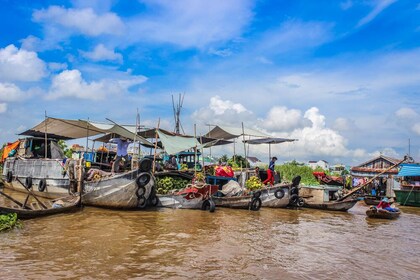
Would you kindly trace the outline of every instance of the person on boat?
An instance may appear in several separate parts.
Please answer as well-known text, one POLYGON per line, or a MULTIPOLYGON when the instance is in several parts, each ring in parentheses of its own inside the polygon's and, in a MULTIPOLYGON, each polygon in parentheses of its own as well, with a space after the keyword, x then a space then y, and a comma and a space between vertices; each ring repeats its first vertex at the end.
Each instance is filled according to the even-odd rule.
POLYGON ((269 164, 267 171, 267 178, 263 183, 265 186, 267 183, 271 183, 269 184, 274 185, 274 177, 275 167, 275 163, 277 159, 277 157, 273 157, 269 164))
POLYGON ((129 162, 129 159, 127 149, 129 145, 131 142, 125 137, 120 136, 122 137, 118 138, 113 138, 108 141, 111 143, 116 143, 117 145, 117 154, 112 166, 112 172, 116 173, 119 172, 120 167, 120 163, 122 160, 123 164, 123 169, 126 167, 129 162))
POLYGON ((393 208, 389 202, 388 198, 386 197, 384 197, 378 205, 377 207, 378 209, 382 209, 392 212, 397 212, 400 210, 397 208, 393 208))

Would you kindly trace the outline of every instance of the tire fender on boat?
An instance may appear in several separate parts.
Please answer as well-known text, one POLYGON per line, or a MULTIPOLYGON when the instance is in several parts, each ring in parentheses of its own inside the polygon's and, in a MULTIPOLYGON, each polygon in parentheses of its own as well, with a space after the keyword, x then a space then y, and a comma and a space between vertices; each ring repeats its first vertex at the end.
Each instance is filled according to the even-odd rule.
POLYGON ((204 201, 203 202, 202 207, 201 209, 205 211, 208 210, 210 211, 208 212, 214 212, 215 210, 215 205, 214 201, 208 199, 204 201))
POLYGON ((153 164, 152 160, 148 158, 146 158, 142 159, 139 163, 139 167, 138 167, 141 172, 150 172, 152 168, 152 164, 153 164))
POLYGON ((262 202, 260 198, 256 198, 254 197, 251 201, 250 206, 250 210, 254 211, 258 211, 261 207, 262 206, 262 202))
POLYGON ((290 191, 290 194, 293 195, 295 194, 298 195, 299 191, 297 187, 292 187, 290 191))
POLYGON ((46 188, 46 184, 47 186, 46 181, 46 179, 44 178, 45 179, 41 179, 39 182, 38 187, 38 191, 43 192, 46 188))
POLYGON ((146 191, 146 188, 143 186, 138 186, 138 188, 136 192, 137 197, 140 199, 142 196, 143 198, 146 191))
POLYGON ((253 195, 254 198, 259 198, 261 195, 261 191, 256 191, 253 195))
POLYGON ((159 198, 154 194, 152 194, 149 198, 149 202, 151 206, 155 207, 157 206, 159 202, 159 198))
POLYGON ((32 187, 32 177, 26 177, 25 182, 26 187, 29 189, 33 188, 32 187))
POLYGON ((305 203, 304 199, 300 197, 299 197, 296 203, 297 206, 299 207, 303 207, 305 203))
POLYGON ((146 207, 147 205, 147 199, 143 196, 142 196, 138 198, 138 207, 142 209, 146 207))
POLYGON ((293 205, 297 204, 299 198, 298 194, 292 194, 290 197, 290 204, 295 204, 293 205))
POLYGON ((137 187, 144 187, 149 183, 151 179, 151 175, 148 173, 142 173, 137 177, 136 182, 137 187))
POLYGON ((8 170, 6 178, 6 182, 10 183, 11 181, 12 183, 13 178, 13 174, 10 170, 9 172, 8 170))
POLYGON ((274 192, 274 196, 278 199, 280 199, 284 197, 285 193, 283 189, 278 189, 274 192))

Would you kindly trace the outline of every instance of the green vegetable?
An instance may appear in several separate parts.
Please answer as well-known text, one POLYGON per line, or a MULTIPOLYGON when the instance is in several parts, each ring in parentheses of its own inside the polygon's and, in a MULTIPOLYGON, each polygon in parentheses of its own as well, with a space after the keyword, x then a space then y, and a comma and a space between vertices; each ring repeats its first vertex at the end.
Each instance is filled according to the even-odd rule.
POLYGON ((17 219, 17 214, 15 213, 9 213, 11 214, 0 215, 0 231, 8 230, 13 228, 16 227, 20 227, 22 226, 21 222, 17 219))

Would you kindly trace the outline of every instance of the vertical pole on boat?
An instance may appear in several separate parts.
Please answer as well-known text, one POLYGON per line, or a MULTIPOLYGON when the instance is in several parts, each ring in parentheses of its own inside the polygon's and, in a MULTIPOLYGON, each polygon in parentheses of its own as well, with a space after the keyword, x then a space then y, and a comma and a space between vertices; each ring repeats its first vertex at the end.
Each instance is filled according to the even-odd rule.
MULTIPOLYGON (((245 163, 247 160, 246 145, 245 140, 245 136, 244 125, 242 121, 242 133, 243 139, 244 149, 245 163)), ((246 166, 245 167, 246 169, 246 166)))
MULTIPOLYGON (((194 176, 196 179, 196 175, 197 167, 196 169, 197 165, 196 167, 197 157, 197 142, 195 142, 194 157, 194 176)), ((194 137, 196 140, 196 124, 194 124, 194 137)))
POLYGON ((233 147, 233 153, 234 151, 233 157, 233 161, 236 162, 236 138, 234 138, 233 141, 234 146, 233 147))
MULTIPOLYGON (((212 158, 212 153, 211 146, 209 147, 210 161, 212 158)), ((209 138, 211 138, 211 129, 210 124, 208 124, 209 128, 209 138)))
POLYGON ((89 152, 88 151, 88 144, 89 130, 89 119, 88 117, 87 126, 87 131, 86 142, 86 146, 85 153, 89 152))
POLYGON ((155 165, 156 159, 156 154, 158 139, 158 132, 160 124, 160 117, 158 120, 158 124, 156 130, 155 139, 154 156, 153 164, 153 168, 152 169, 154 175, 155 171, 156 167, 155 169, 156 163, 155 165))
POLYGON ((45 159, 46 159, 48 154, 47 137, 47 114, 45 109, 45 145, 44 143, 45 147, 45 159))

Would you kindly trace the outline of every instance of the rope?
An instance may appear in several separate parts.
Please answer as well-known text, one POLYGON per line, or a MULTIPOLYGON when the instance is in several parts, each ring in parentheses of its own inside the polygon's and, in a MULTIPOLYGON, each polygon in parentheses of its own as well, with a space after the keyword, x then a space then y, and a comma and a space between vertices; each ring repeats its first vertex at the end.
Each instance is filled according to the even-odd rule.
POLYGON ((404 206, 405 206, 407 201, 413 190, 415 186, 413 186, 408 195, 403 205, 404 206))

